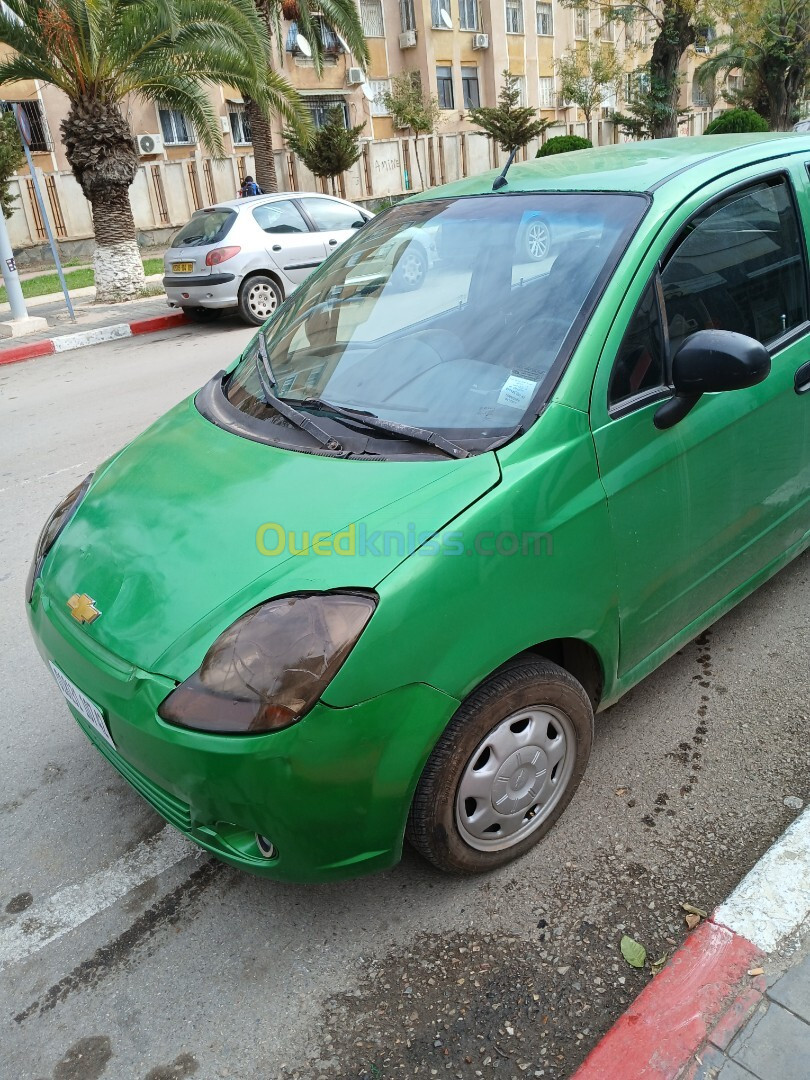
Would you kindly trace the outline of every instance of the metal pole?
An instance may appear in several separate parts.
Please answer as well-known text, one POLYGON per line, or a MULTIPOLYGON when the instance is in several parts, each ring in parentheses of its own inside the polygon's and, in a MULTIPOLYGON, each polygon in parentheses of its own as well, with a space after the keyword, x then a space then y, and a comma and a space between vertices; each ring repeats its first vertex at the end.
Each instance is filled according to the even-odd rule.
POLYGON ((9 237, 5 217, 0 209, 0 261, 2 265, 2 275, 10 304, 12 320, 28 319, 28 315, 14 256, 9 237))
POLYGON ((57 272, 71 319, 75 322, 76 318, 61 264, 55 240, 51 229, 48 215, 46 210, 30 150, 27 143, 23 138, 23 147, 41 216, 53 256, 57 272))

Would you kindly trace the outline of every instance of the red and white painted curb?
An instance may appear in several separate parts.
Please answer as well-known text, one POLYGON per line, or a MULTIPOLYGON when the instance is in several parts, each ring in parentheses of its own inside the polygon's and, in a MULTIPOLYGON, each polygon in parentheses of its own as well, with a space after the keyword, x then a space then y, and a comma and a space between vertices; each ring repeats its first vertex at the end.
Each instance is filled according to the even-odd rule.
POLYGON ((162 315, 74 332, 43 340, 25 343, 0 349, 0 365, 17 362, 37 357, 70 351, 80 348, 105 342, 167 329, 185 324, 189 321, 183 312, 173 312, 162 315))
POLYGON ((660 974, 655 977, 591 1052, 570 1080, 688 1080, 701 1068, 700 1053, 708 1045, 724 1051, 735 1034, 757 1006, 766 988, 765 976, 748 974, 790 934, 798 929, 810 913, 810 809, 805 810, 780 837, 722 905, 700 927, 696 928, 660 974))

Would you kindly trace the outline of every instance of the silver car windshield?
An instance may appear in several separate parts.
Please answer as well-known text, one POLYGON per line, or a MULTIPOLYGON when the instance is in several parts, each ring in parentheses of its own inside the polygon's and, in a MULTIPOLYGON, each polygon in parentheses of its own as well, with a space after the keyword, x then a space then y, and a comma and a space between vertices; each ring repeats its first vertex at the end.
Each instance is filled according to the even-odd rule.
MULTIPOLYGON (((605 282, 648 204, 644 197, 624 194, 557 193, 484 196, 417 202, 392 209, 374 219, 338 251, 288 300, 263 331, 275 394, 292 405, 325 413, 329 404, 362 412, 384 421, 439 433, 475 451, 519 429, 555 383, 605 282)), ((268 416, 273 406, 258 377, 254 350, 249 349, 225 386, 230 404, 255 417, 268 416)))

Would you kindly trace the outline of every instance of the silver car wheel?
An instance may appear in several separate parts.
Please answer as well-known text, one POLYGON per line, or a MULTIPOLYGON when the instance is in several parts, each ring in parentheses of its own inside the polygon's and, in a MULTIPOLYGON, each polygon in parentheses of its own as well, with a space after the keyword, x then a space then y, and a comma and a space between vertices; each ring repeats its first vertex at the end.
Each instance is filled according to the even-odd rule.
POLYGON ((512 714, 499 723, 480 743, 468 761, 458 786, 455 809, 456 824, 464 841, 478 851, 499 851, 519 844, 547 819, 567 788, 573 772, 576 756, 576 737, 574 727, 568 716, 557 708, 539 705, 512 714))
POLYGON ((262 321, 268 318, 275 312, 278 302, 277 294, 270 284, 263 282, 258 282, 249 288, 246 299, 248 309, 258 319, 262 321))
POLYGON ((400 259, 397 265, 397 272, 403 285, 412 289, 417 287, 422 281, 425 275, 425 267, 423 258, 417 253, 406 251, 400 259))
POLYGON ((525 234, 525 246, 527 255, 534 260, 539 260, 546 257, 549 253, 551 242, 550 232, 547 224, 541 220, 533 220, 528 224, 525 234))

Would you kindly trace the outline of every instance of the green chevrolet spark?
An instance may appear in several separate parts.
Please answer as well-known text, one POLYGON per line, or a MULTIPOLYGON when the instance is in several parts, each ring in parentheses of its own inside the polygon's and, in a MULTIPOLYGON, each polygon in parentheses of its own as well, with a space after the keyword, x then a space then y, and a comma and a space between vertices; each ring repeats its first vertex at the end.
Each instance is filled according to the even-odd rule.
POLYGON ((38 647, 85 736, 161 815, 202 847, 238 867, 277 879, 322 882, 395 865, 405 838, 435 866, 462 874, 492 869, 524 854, 549 831, 576 793, 591 751, 594 717, 810 544, 810 334, 807 235, 810 224, 810 138, 798 135, 704 137, 615 146, 513 165, 500 185, 492 174, 428 191, 371 220, 288 299, 236 360, 88 477, 55 510, 39 538, 28 585, 28 615, 38 647), (397 269, 410 255, 425 259, 425 283, 413 292, 397 269), (539 220, 549 241, 538 256, 520 240, 539 220))

